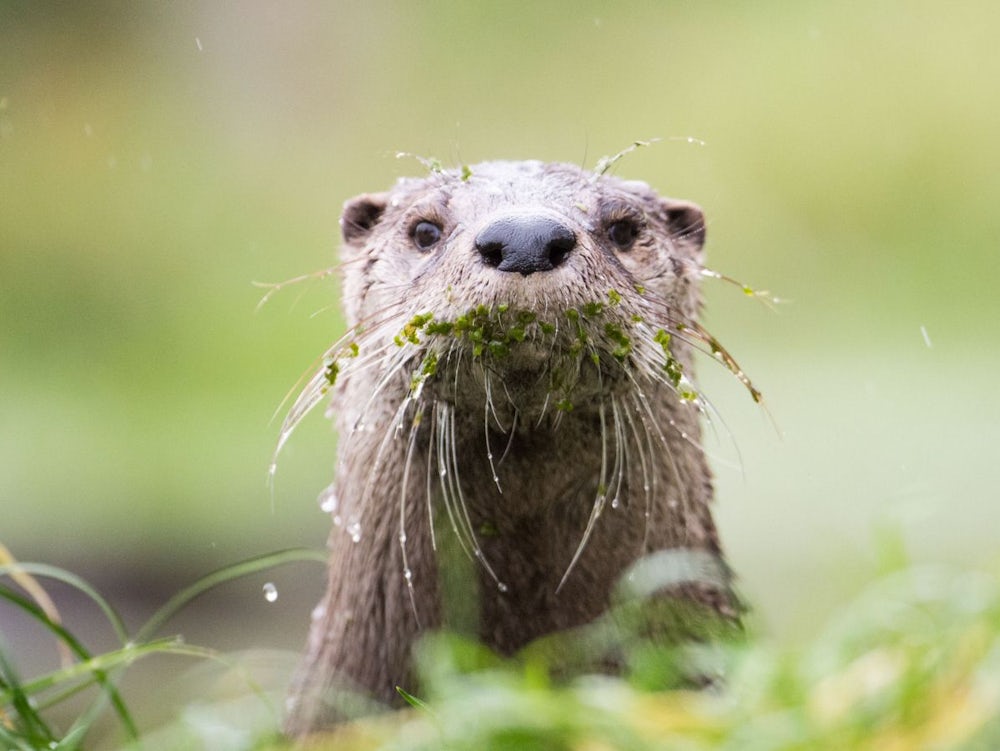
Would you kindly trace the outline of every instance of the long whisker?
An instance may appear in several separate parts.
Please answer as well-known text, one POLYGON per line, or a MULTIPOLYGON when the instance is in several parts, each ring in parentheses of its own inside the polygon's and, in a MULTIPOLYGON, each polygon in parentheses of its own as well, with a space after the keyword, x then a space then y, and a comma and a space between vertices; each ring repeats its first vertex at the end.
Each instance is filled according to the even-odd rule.
POLYGON ((450 459, 451 455, 448 445, 452 434, 449 429, 450 415, 450 409, 446 402, 437 401, 435 405, 435 409, 437 428, 437 458, 438 470, 443 502, 453 531, 462 550, 470 560, 474 557, 459 524, 455 508, 454 479, 451 473, 450 459))
POLYGON ((435 401, 431 414, 431 421, 427 444, 428 448, 426 452, 426 480, 425 497, 432 550, 437 551, 433 506, 432 480, 433 472, 433 463, 432 458, 435 454, 433 448, 436 444, 438 416, 437 404, 435 401))
POLYGON ((406 542, 407 542, 406 523, 406 505, 410 468, 416 444, 416 439, 424 413, 421 405, 417 410, 411 421, 409 436, 401 483, 399 499, 399 538, 403 567, 403 575, 408 591, 412 611, 418 628, 422 626, 417 608, 413 584, 413 573, 409 565, 406 542))
POLYGON ((386 427, 385 433, 377 449, 374 460, 368 470, 366 482, 357 507, 363 510, 369 508, 369 504, 378 475, 383 463, 384 453, 391 440, 397 439, 398 433, 395 426, 402 422, 411 403, 411 399, 407 397, 402 402, 397 409, 392 420, 386 427))
POLYGON ((599 414, 601 430, 601 466, 598 490, 586 527, 574 554, 556 589, 557 594, 560 591, 582 554, 593 532, 596 522, 603 510, 606 501, 607 493, 606 481, 607 475, 607 431, 604 405, 602 401, 599 405, 599 414))
POLYGON ((620 497, 627 468, 628 450, 621 419, 619 406, 617 398, 612 395, 611 402, 615 444, 615 459, 611 474, 614 478, 614 491, 611 495, 611 507, 616 510, 620 504, 620 497))
POLYGON ((450 440, 451 462, 454 473, 454 477, 458 500, 458 509, 462 523, 470 541, 475 559, 479 561, 501 591, 507 591, 507 585, 500 580, 486 557, 478 541, 469 515, 468 508, 461 485, 459 473, 459 466, 457 458, 457 441, 455 437, 454 413, 449 411, 450 418, 448 428, 451 434, 450 440))
MULTIPOLYGON (((625 407, 624 412, 626 421, 631 431, 639 457, 642 476, 643 490, 645 503, 644 516, 644 529, 642 549, 647 550, 653 493, 655 489, 656 477, 655 472, 650 482, 649 464, 652 460, 651 455, 647 457, 647 452, 643 447, 643 441, 631 411, 625 407)), ((649 430, 643 425, 647 448, 651 451, 649 430)))
MULTIPOLYGON (((674 479, 674 483, 678 493, 684 497, 684 507, 689 508, 694 502, 689 496, 690 491, 682 477, 669 443, 659 424, 646 395, 641 389, 637 388, 632 395, 633 402, 648 434, 651 428, 659 440, 669 470, 674 479)), ((650 455, 654 457, 655 451, 650 444, 650 455)))
POLYGON ((487 376, 485 386, 484 416, 483 420, 484 424, 484 434, 486 453, 490 468, 493 480, 499 493, 503 493, 499 477, 496 470, 490 437, 489 423, 490 413, 492 406, 491 388, 489 375, 487 376))

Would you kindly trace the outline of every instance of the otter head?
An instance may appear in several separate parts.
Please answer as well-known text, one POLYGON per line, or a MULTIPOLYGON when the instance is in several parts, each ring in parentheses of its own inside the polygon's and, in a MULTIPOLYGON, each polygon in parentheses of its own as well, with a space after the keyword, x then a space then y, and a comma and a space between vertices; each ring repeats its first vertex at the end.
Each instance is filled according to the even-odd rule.
POLYGON ((342 218, 345 310, 360 346, 385 350, 381 365, 407 374, 410 395, 432 395, 460 407, 483 403, 484 395, 503 424, 516 413, 535 422, 547 411, 569 410, 643 378, 666 382, 681 398, 694 399, 686 341, 699 337, 696 321, 705 227, 701 210, 693 204, 659 196, 648 185, 590 173, 571 165, 534 162, 489 162, 462 171, 440 172, 421 179, 403 179, 389 192, 359 196, 346 204, 342 218))

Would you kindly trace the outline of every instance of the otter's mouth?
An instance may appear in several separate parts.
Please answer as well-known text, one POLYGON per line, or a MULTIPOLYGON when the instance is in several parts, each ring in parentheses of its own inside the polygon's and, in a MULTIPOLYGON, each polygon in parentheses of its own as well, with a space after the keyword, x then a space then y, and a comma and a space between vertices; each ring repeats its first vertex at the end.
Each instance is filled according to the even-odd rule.
POLYGON ((401 354, 409 351, 410 397, 440 399, 459 407, 482 402, 484 397, 494 406, 500 393, 507 405, 525 416, 538 417, 548 409, 568 411, 652 381, 668 383, 682 400, 696 401, 699 397, 670 345, 673 335, 665 330, 650 327, 634 305, 625 305, 621 295, 611 290, 606 297, 557 312, 549 311, 543 314, 502 304, 491 307, 481 305, 455 315, 426 313, 413 316, 392 339, 401 354))
POLYGON ((707 354, 730 370, 746 387, 755 401, 761 400, 759 392, 720 343, 696 322, 682 317, 639 287, 623 294, 611 288, 601 298, 559 309, 552 305, 539 313, 511 303, 481 304, 471 308, 421 312, 404 319, 395 315, 373 324, 357 326, 325 353, 321 369, 314 373, 294 403, 282 427, 276 454, 305 415, 325 398, 343 372, 374 371, 379 374, 364 406, 359 404, 362 423, 366 412, 380 404, 401 416, 411 404, 418 410, 435 402, 446 403, 461 411, 488 408, 494 415, 519 415, 532 421, 581 409, 594 409, 629 391, 644 401, 657 387, 704 412, 709 407, 688 374, 692 350, 707 354))

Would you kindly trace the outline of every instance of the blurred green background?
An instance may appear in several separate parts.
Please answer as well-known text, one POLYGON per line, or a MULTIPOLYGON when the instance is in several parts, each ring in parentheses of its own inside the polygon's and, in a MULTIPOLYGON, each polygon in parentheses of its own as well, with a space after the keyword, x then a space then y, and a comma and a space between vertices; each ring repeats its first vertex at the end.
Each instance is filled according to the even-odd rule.
MULTIPOLYGON (((762 631, 801 639, 874 572, 880 530, 898 530, 914 558, 994 566, 1000 537, 1000 402, 996 374, 1000 359, 1000 48, 1000 7, 991 2, 527 3, 402 2, 40 3, 0 1, 0 539, 21 559, 54 562, 96 582, 135 621, 195 576, 238 559, 288 546, 323 546, 329 525, 314 499, 331 478, 335 437, 318 413, 296 434, 281 461, 273 500, 265 479, 279 424, 271 419, 283 396, 341 329, 333 279, 289 288, 257 312, 257 281, 278 281, 334 264, 342 201, 423 168, 393 155, 404 150, 458 164, 493 158, 534 158, 590 164, 638 139, 664 139, 622 160, 616 172, 701 204, 708 214, 710 267, 790 300, 775 313, 722 283, 708 283, 707 322, 765 393, 767 412, 757 408, 723 368, 702 362, 702 383, 726 421, 708 441, 718 474, 718 514, 725 542, 762 631)), ((259 580, 231 585, 201 603, 181 626, 190 640, 228 649, 267 646, 298 650, 323 576, 318 566, 274 571, 280 599, 266 603, 259 580)), ((0 627, 25 665, 55 664, 49 640, 2 609, 0 627)))

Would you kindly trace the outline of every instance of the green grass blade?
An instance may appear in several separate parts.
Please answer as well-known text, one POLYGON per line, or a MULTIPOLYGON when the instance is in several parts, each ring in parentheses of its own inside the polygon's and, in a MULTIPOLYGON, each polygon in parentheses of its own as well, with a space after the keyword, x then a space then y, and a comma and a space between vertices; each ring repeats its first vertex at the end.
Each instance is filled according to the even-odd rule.
MULTIPOLYGON (((63 626, 51 620, 43 610, 33 602, 0 585, 0 596, 24 611, 62 640, 81 661, 90 661, 92 657, 88 650, 63 626)), ((107 695, 130 739, 138 740, 138 731, 132 717, 117 690, 103 671, 94 671, 94 678, 107 695)), ((0 701, 6 702, 13 698, 2 694, 0 701)))
POLYGON ((401 687, 397 685, 395 688, 396 692, 411 706, 418 709, 429 710, 429 706, 426 702, 411 694, 401 687))
POLYGON ((11 730, 7 728, 4 724, 0 723, 0 746, 6 751, 37 751, 38 748, 48 746, 48 742, 40 742, 30 741, 24 737, 17 735, 11 730))
POLYGON ((128 640, 127 632, 122 619, 115 609, 90 584, 80 577, 68 571, 51 565, 36 563, 24 563, 20 563, 0 565, 0 577, 19 571, 60 581, 73 587, 85 594, 99 607, 106 617, 114 630, 119 641, 124 645, 128 640))
POLYGON ((130 645, 114 651, 95 656, 67 667, 61 668, 22 684, 22 689, 29 694, 42 692, 62 684, 86 678, 85 683, 97 681, 96 676, 107 673, 116 668, 126 666, 139 659, 154 653, 169 653, 203 657, 212 654, 211 650, 187 646, 177 638, 166 638, 141 645, 130 645))
POLYGON ((218 585, 271 568, 291 562, 314 561, 325 563, 328 557, 320 550, 297 548, 264 555, 222 568, 199 579, 170 598, 167 603, 158 610, 136 634, 135 641, 141 643, 152 636, 171 618, 184 607, 198 597, 218 585))
MULTIPOLYGON (((22 742, 27 743, 30 738, 32 742, 48 744, 54 736, 38 712, 32 705, 11 663, 7 660, 4 652, 0 649, 0 688, 9 698, 3 701, 14 709, 16 719, 20 719, 21 729, 19 733, 18 747, 22 742)), ((5 712, 3 716, 4 721, 0 723, 0 740, 11 744, 18 737, 13 735, 15 728, 12 722, 9 728, 5 723, 9 720, 5 712)))
MULTIPOLYGON (((135 660, 153 654, 168 654, 210 659, 219 659, 218 655, 214 650, 185 644, 179 637, 158 640, 142 645, 100 656, 97 660, 108 658, 116 661, 119 653, 132 652, 124 657, 126 666, 135 660)), ((82 737, 104 709, 108 700, 107 693, 101 693, 86 711, 78 717, 68 732, 66 737, 82 737)))

